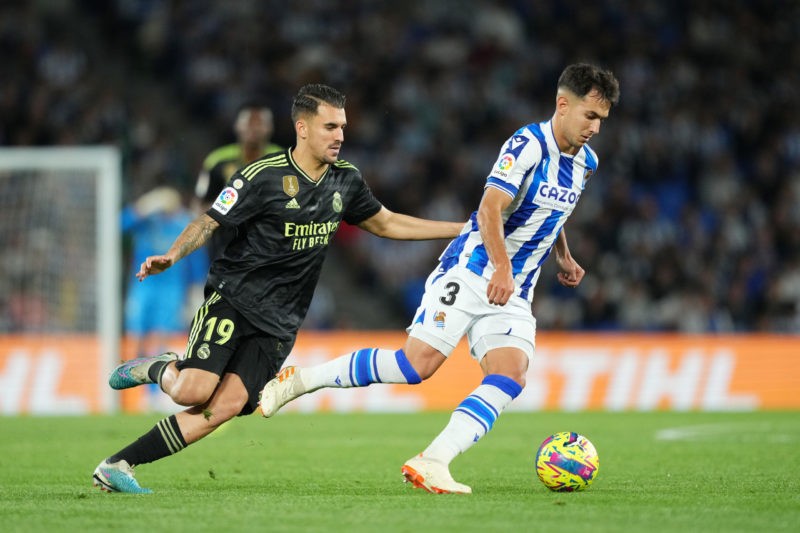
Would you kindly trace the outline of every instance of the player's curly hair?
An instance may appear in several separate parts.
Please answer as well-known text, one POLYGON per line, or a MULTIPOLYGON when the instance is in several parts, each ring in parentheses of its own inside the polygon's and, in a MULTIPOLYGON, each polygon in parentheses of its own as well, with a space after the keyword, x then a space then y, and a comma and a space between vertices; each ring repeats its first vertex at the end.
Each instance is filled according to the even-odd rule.
POLYGON ((566 67, 559 77, 557 85, 559 89, 563 88, 568 90, 581 98, 585 96, 594 89, 598 91, 603 99, 609 102, 612 106, 618 103, 620 93, 619 82, 611 71, 602 69, 594 65, 586 63, 575 63, 566 67))
POLYGON ((344 94, 333 88, 323 84, 307 84, 300 89, 294 98, 291 111, 291 116, 293 121, 297 121, 300 115, 309 114, 316 115, 319 104, 323 102, 338 109, 344 108, 346 98, 344 94))

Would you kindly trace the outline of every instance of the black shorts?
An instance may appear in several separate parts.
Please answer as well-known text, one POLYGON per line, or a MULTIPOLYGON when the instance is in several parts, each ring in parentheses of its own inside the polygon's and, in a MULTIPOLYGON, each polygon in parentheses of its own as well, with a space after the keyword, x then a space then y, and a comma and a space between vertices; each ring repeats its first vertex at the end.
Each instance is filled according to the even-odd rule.
POLYGON ((266 383, 276 375, 293 347, 294 339, 288 341, 272 337, 255 327, 216 292, 212 292, 197 312, 192 322, 185 355, 177 364, 177 369, 194 368, 216 373, 220 378, 226 373, 234 373, 240 377, 248 392, 248 402, 238 415, 246 415, 254 412, 258 404, 260 392, 266 383))

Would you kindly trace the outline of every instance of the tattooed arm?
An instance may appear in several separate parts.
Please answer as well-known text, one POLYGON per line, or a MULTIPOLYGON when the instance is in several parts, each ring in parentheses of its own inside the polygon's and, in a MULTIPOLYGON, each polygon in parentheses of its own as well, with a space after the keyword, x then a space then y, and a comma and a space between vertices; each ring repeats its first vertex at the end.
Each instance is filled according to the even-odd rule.
POLYGON ((136 276, 140 281, 144 280, 147 276, 161 273, 167 269, 179 260, 205 244, 215 230, 219 227, 219 223, 206 214, 202 214, 190 223, 182 232, 164 255, 150 256, 141 264, 140 269, 136 276))

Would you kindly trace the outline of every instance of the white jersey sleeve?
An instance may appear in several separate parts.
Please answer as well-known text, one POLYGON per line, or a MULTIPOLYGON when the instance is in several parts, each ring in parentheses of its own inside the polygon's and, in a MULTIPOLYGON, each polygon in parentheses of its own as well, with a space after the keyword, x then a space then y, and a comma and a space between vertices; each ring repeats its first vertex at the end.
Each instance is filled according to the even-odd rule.
POLYGON ((542 159, 542 148, 539 142, 525 129, 521 129, 508 139, 504 145, 487 179, 486 187, 494 187, 507 193, 513 198, 517 196, 518 192, 530 170, 540 163, 542 159))
MULTIPOLYGON (((574 155, 561 153, 553 133, 551 121, 528 125, 515 132, 504 144, 484 186, 497 188, 512 197, 512 201, 502 214, 505 248, 511 263, 518 296, 530 301, 543 263, 548 256, 563 225, 575 207, 590 176, 597 170, 597 155, 586 145, 574 155)), ((440 270, 445 271, 458 264, 489 280, 494 271, 481 236, 477 221, 477 212, 474 212, 461 234, 453 240, 440 258, 440 270)))

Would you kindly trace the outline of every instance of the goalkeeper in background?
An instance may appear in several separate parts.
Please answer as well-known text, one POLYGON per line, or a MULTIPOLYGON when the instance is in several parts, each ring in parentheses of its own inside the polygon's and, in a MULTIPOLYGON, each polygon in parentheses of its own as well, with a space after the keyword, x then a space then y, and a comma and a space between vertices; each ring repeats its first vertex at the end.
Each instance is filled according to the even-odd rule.
MULTIPOLYGON (((121 216, 121 230, 130 240, 130 253, 129 282, 126 287, 124 313, 125 332, 133 342, 133 354, 126 352, 126 358, 157 355, 164 352, 169 338, 184 331, 187 323, 192 319, 188 312, 203 300, 202 291, 209 265, 205 254, 194 254, 175 268, 147 284, 137 283, 134 276, 143 261, 149 256, 159 253, 168 247, 192 219, 192 215, 179 192, 173 187, 159 186, 141 196, 123 209, 121 216)), ((145 409, 168 410, 173 412, 174 404, 162 403, 164 398, 156 388, 151 385, 145 398, 145 409)))
MULTIPOLYGON (((207 211, 235 172, 247 164, 269 154, 282 151, 284 148, 270 141, 274 131, 273 113, 269 107, 252 102, 241 106, 237 114, 233 127, 238 142, 221 146, 210 152, 206 157, 196 182, 194 208, 198 214, 207 211)), ((213 260, 220 255, 235 234, 235 228, 219 228, 212 236, 207 246, 209 258, 213 260)))
POLYGON ((427 220, 395 213, 376 200, 356 166, 339 159, 346 125, 345 96, 333 88, 318 84, 304 85, 294 98, 291 114, 296 134, 296 146, 259 159, 237 171, 206 213, 199 216, 186 227, 164 255, 147 256, 136 275, 140 281, 163 272, 206 243, 220 226, 238 230, 223 254, 213 260, 206 285, 206 299, 192 322, 185 354, 179 358, 174 352, 127 362, 114 369, 108 381, 113 389, 124 389, 154 382, 178 404, 188 409, 159 421, 149 432, 101 462, 94 471, 93 483, 104 491, 148 493, 134 478, 132 466, 149 463, 183 450, 235 416, 251 414, 257 407, 260 389, 276 374, 289 354, 313 296, 328 248, 342 220, 381 237, 403 240, 454 238, 464 223, 427 220))

